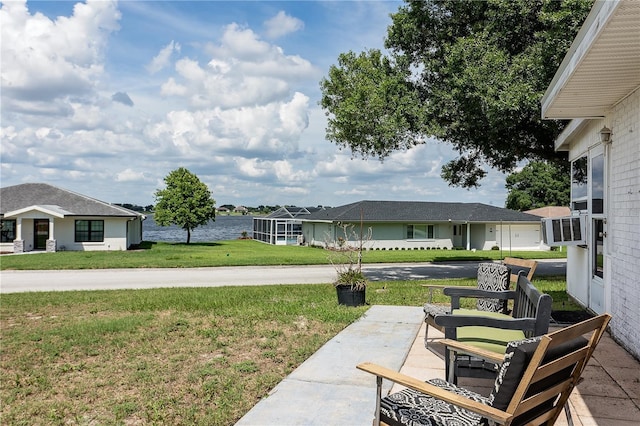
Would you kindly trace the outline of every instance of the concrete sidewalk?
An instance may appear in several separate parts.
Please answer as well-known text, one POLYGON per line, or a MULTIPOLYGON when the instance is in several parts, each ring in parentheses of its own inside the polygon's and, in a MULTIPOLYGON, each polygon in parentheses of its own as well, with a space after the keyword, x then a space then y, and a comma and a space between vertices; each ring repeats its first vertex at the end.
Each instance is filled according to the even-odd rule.
MULTIPOLYGON (((398 370, 403 365, 423 321, 422 308, 409 307, 372 306, 362 318, 348 327, 328 342, 273 389, 269 396, 262 400, 239 421, 236 425, 371 425, 375 404, 375 377, 354 368, 360 362, 371 361, 398 370)), ((384 391, 388 392, 391 386, 386 382, 384 391)))
MULTIPOLYGON (((239 421, 236 425, 371 425, 375 408, 375 377, 356 369, 357 363, 371 361, 422 380, 439 377, 444 378, 444 362, 442 358, 442 347, 437 342, 443 335, 429 327, 429 350, 424 347, 425 329, 421 307, 372 306, 362 318, 337 335, 273 389, 269 396, 262 400, 239 421)), ((574 426, 630 426, 640 424, 640 363, 605 334, 583 375, 585 380, 575 389, 570 398, 574 426)), ((461 378, 459 384, 487 395, 491 392, 493 380, 461 378)), ((384 394, 390 390, 392 384, 384 380, 384 394)), ((556 425, 568 424, 562 415, 556 425)), ((394 385, 393 393, 400 388, 394 385)))

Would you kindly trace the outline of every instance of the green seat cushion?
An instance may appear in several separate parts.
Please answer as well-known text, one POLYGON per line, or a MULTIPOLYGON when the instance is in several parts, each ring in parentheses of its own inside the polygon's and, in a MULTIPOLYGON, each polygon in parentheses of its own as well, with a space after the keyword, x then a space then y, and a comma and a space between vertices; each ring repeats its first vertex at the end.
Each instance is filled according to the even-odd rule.
MULTIPOLYGON (((519 330, 512 330, 480 326, 457 327, 457 340, 473 346, 501 354, 504 354, 508 343, 512 341, 522 340, 526 337, 523 331, 519 330)), ((487 317, 510 320, 514 319, 511 316, 499 313, 493 312, 464 309, 457 309, 452 312, 453 315, 465 315, 487 317)))

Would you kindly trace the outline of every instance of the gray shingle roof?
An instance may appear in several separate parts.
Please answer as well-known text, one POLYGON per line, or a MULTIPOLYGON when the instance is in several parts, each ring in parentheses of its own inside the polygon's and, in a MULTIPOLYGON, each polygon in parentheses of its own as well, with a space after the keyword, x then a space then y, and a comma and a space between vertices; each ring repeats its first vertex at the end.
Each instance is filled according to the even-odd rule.
POLYGON ((4 215, 6 213, 37 205, 42 206, 56 206, 69 213, 76 216, 107 216, 130 217, 140 216, 140 214, 131 210, 104 202, 79 194, 47 184, 41 183, 27 183, 18 185, 0 188, 0 214, 4 215))
POLYGON ((303 218, 306 221, 322 220, 329 221, 358 222, 361 218, 365 222, 423 222, 427 221, 440 222, 450 221, 461 222, 541 222, 539 217, 521 212, 479 203, 420 202, 404 201, 369 201, 365 200, 316 212, 303 218))

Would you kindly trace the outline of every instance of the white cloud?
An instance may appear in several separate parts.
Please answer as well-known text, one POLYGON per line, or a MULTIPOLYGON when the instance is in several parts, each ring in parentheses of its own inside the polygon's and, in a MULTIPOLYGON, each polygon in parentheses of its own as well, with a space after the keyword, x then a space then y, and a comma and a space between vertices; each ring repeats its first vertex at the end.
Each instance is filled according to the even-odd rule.
POLYGON ((2 67, 1 76, 3 95, 3 107, 25 113, 46 114, 62 114, 70 112, 64 106, 65 100, 72 96, 85 96, 93 91, 104 72, 103 54, 106 43, 110 34, 119 28, 120 13, 114 1, 90 1, 76 4, 73 9, 73 15, 69 17, 62 16, 52 20, 40 13, 30 14, 25 1, 4 1, 0 10, 2 67))
POLYGON ((296 93, 291 99, 260 106, 226 109, 217 108, 192 111, 185 110, 171 111, 162 122, 153 123, 144 132, 153 144, 171 145, 178 149, 181 154, 193 158, 200 158, 223 154, 239 155, 248 158, 259 156, 265 159, 277 158, 297 151, 299 138, 308 125, 307 107, 308 99, 304 94, 296 93))
POLYGON ((288 15, 283 11, 279 11, 278 14, 264 23, 266 34, 267 37, 273 39, 298 31, 304 28, 304 23, 299 19, 288 15))
POLYGON ((204 66, 194 59, 185 57, 178 60, 175 67, 176 75, 169 77, 162 86, 161 91, 162 96, 175 96, 187 99, 192 108, 212 108, 219 107, 225 109, 269 104, 283 100, 291 95, 293 82, 314 78, 320 78, 320 73, 309 61, 295 55, 286 55, 281 48, 261 40, 251 29, 243 28, 235 23, 227 26, 218 44, 209 44, 204 51, 211 56, 204 66))
POLYGON ((130 168, 128 168, 116 174, 116 181, 121 182, 137 182, 145 180, 144 172, 139 171, 135 171, 130 168))
POLYGON ((181 49, 180 44, 175 42, 172 40, 168 45, 161 49, 159 53, 152 60, 147 66, 148 73, 154 74, 158 72, 166 67, 170 64, 172 54, 175 52, 179 53, 181 49))

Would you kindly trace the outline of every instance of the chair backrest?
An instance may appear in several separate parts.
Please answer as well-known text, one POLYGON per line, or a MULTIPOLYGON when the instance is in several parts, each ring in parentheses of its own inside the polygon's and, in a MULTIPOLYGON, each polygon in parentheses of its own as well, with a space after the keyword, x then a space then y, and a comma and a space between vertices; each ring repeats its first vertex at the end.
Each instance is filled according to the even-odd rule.
POLYGON ((528 424, 553 424, 570 395, 612 317, 608 314, 604 314, 543 336, 510 343, 505 354, 504 360, 490 396, 490 402, 493 407, 505 411, 513 416, 513 425, 528 424))
POLYGON ((520 271, 525 270, 527 271, 527 278, 530 282, 532 280, 534 273, 537 267, 538 262, 534 260, 528 259, 522 259, 509 257, 505 257, 502 263, 506 265, 511 268, 510 282, 516 285, 518 276, 520 271))
MULTIPOLYGON (((479 290, 500 291, 508 290, 509 286, 510 269, 506 265, 495 263, 487 263, 478 264, 477 281, 477 286, 479 290)), ((477 303, 477 310, 495 312, 506 312, 507 304, 506 300, 478 298, 477 303)))
POLYGON ((512 316, 515 318, 536 318, 536 322, 533 333, 528 333, 526 337, 538 336, 547 333, 551 317, 552 303, 552 299, 550 295, 541 293, 530 281, 524 274, 522 270, 518 276, 517 285, 515 291, 515 295, 512 316))

